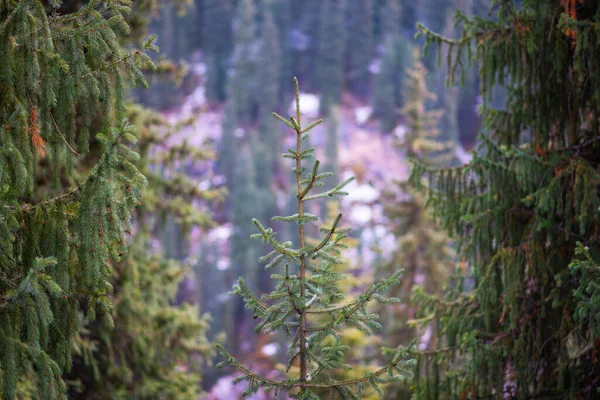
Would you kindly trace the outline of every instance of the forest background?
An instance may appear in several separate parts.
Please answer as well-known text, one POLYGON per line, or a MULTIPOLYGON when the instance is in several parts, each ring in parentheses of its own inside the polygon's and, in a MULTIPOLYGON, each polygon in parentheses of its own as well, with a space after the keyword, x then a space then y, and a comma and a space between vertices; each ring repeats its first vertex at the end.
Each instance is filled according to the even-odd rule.
MULTIPOLYGON (((416 379, 386 386, 385 398, 452 398, 574 396, 592 399, 598 387, 596 353, 598 349, 598 198, 597 121, 594 62, 598 47, 595 28, 600 12, 596 1, 370 0, 266 0, 14 1, 0 1, 1 82, 0 123, 7 142, 0 153, 0 261, 2 265, 0 288, 0 393, 3 398, 219 399, 240 397, 244 385, 235 386, 233 371, 216 369, 215 343, 222 343, 241 362, 259 373, 278 375, 285 360, 286 336, 255 334, 256 320, 229 291, 240 275, 256 292, 270 292, 269 274, 257 261, 264 249, 249 239, 256 229, 251 220, 293 213, 295 202, 287 169, 278 159, 293 139, 278 128, 270 113, 290 114, 293 107, 293 76, 301 81, 300 110, 307 119, 325 118, 310 138, 326 168, 342 178, 357 177, 347 188, 350 196, 310 210, 329 221, 341 210, 351 232, 351 248, 343 254, 350 277, 343 284, 351 297, 379 278, 405 268, 402 283, 390 291, 403 302, 388 309, 373 307, 383 316, 384 330, 374 337, 346 328, 350 362, 364 365, 337 378, 354 378, 382 364, 380 345, 402 346, 418 338, 416 379)), ((283 223, 272 223, 284 240, 294 240, 294 231, 283 223)), ((260 390, 253 398, 269 399, 271 395, 260 390)))
MULTIPOLYGON (((160 111, 172 121, 181 121, 193 115, 194 121, 180 132, 175 140, 213 148, 217 156, 208 177, 200 175, 210 168, 193 162, 180 163, 181 170, 202 180, 204 187, 225 187, 228 192, 223 201, 211 209, 218 227, 207 231, 194 230, 191 235, 174 220, 169 223, 167 254, 171 257, 192 264, 196 276, 184 282, 178 301, 198 302, 202 310, 211 314, 211 337, 225 332, 226 347, 241 360, 262 371, 271 371, 285 359, 284 338, 274 339, 253 334, 256 323, 240 301, 226 295, 239 275, 260 292, 268 292, 268 273, 255 261, 261 252, 249 237, 256 230, 250 218, 268 221, 275 215, 287 215, 296 201, 289 194, 290 176, 278 157, 292 143, 271 117, 273 111, 286 115, 293 106, 293 75, 301 81, 301 107, 305 117, 326 119, 313 133, 311 145, 318 147, 326 168, 344 177, 357 176, 357 182, 348 189, 350 196, 341 203, 328 205, 349 215, 355 241, 354 249, 346 255, 355 278, 350 287, 360 287, 397 267, 408 268, 407 277, 395 293, 408 304, 414 283, 424 285, 427 293, 438 293, 456 264, 451 243, 426 213, 409 219, 407 213, 422 213, 424 198, 410 205, 410 188, 401 184, 409 178, 409 156, 434 154, 432 166, 458 165, 469 161, 468 151, 475 147, 480 123, 478 112, 481 100, 476 66, 469 67, 463 87, 446 88, 446 66, 437 67, 434 51, 423 59, 425 69, 421 73, 430 93, 412 94, 412 101, 435 113, 430 128, 445 127, 439 132, 409 132, 410 73, 425 41, 415 38, 417 20, 449 36, 459 36, 453 21, 457 8, 470 16, 486 16, 490 10, 486 1, 428 1, 413 3, 399 0, 379 1, 229 1, 197 1, 182 14, 176 4, 164 5, 149 27, 157 34, 162 56, 188 71, 175 87, 170 77, 154 76, 149 90, 135 91, 136 101, 160 111), (413 136, 440 142, 432 146, 414 143, 413 136)), ((414 314, 414 306, 405 305, 385 316, 396 316, 382 335, 388 344, 406 344, 418 334, 406 324, 414 314)), ((367 358, 370 364, 378 363, 377 338, 354 333, 356 342, 367 346, 353 355, 356 360, 367 358)), ((203 381, 209 387, 219 380, 213 392, 217 399, 230 385, 231 379, 210 368, 204 371, 203 381)), ((294 239, 294 232, 286 225, 274 223, 274 229, 283 228, 286 240, 294 239)), ((433 344, 424 339, 423 349, 433 344)), ((493 101, 502 103, 501 93, 493 101)), ((327 208, 318 212, 327 217, 327 208)), ((408 395, 406 385, 401 395, 408 395)))

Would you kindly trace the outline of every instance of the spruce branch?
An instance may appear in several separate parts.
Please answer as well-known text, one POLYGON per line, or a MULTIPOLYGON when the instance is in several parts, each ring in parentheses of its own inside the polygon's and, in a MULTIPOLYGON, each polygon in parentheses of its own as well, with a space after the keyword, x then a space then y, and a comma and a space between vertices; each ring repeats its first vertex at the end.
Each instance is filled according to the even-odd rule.
MULTIPOLYGON (((133 128, 127 120, 123 120, 121 126, 117 131, 117 135, 109 140, 107 148, 92 171, 84 181, 84 182, 69 191, 54 197, 35 204, 24 204, 20 207, 23 212, 31 212, 38 208, 42 208, 57 202, 66 201, 76 194, 83 191, 87 186, 92 184, 114 161, 112 158, 116 148, 122 143, 126 134, 131 134, 133 128)), ((14 209, 16 206, 5 206, 5 208, 14 209)), ((137 170, 134 166, 134 170, 137 171, 137 170)), ((130 136, 129 141, 132 140, 130 136)))

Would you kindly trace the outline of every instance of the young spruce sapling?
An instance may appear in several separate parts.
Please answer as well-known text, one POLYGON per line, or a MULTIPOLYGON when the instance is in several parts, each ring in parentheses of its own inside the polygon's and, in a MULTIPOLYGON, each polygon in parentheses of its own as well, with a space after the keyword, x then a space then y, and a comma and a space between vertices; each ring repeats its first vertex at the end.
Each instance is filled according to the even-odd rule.
POLYGON ((291 242, 279 242, 274 231, 255 219, 253 221, 259 232, 251 236, 270 245, 273 250, 258 261, 266 263, 266 269, 280 268, 282 272, 270 275, 277 283, 273 291, 260 297, 253 294, 241 276, 231 293, 242 297, 246 305, 260 321, 255 330, 266 334, 282 331, 292 338, 288 352, 287 373, 293 365, 299 366, 300 376, 291 376, 279 381, 264 377, 254 373, 240 363, 220 345, 216 345, 225 360, 219 363, 219 367, 232 367, 243 373, 235 382, 248 381, 248 387, 243 396, 250 396, 260 389, 273 390, 276 394, 285 392, 296 400, 320 399, 322 394, 347 399, 360 399, 369 387, 383 395, 381 385, 411 377, 415 362, 411 358, 414 342, 406 348, 384 349, 391 357, 388 364, 357 379, 338 381, 333 376, 336 370, 353 368, 343 361, 344 352, 350 347, 344 344, 339 330, 346 325, 367 333, 381 330, 382 326, 377 322, 378 316, 368 311, 368 305, 374 301, 382 303, 397 303, 399 299, 383 297, 382 293, 391 285, 399 283, 402 270, 397 271, 390 277, 371 284, 355 301, 344 302, 344 295, 336 284, 346 276, 334 270, 333 265, 342 263, 339 254, 346 246, 343 242, 351 229, 338 227, 342 216, 338 215, 331 227, 320 228, 323 238, 313 246, 305 235, 305 225, 317 221, 318 217, 305 211, 307 202, 330 197, 348 195, 342 190, 355 178, 350 178, 330 189, 314 193, 316 189, 324 185, 323 179, 334 174, 319 172, 319 160, 315 161, 309 172, 302 165, 303 161, 312 158, 316 148, 302 149, 302 144, 314 127, 320 124, 322 119, 303 127, 301 121, 298 83, 295 78, 296 100, 296 116, 287 120, 276 113, 272 114, 296 134, 296 149, 290 148, 282 157, 295 161, 292 170, 296 177, 297 214, 289 216, 275 216, 272 221, 297 223, 299 247, 294 249, 291 242), (330 317, 330 322, 320 325, 316 324, 317 319, 323 321, 323 316, 330 317))

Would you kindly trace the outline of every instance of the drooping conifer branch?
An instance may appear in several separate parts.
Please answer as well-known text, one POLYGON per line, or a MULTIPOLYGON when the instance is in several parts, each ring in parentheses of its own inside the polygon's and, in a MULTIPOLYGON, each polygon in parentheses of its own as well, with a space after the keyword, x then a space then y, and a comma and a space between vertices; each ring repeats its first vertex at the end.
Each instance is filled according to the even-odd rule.
POLYGON ((157 50, 151 39, 139 48, 125 54, 121 49, 119 35, 128 35, 129 27, 125 19, 132 2, 125 0, 91 1, 69 15, 51 15, 63 2, 32 0, 0 2, 0 138, 0 300, 0 394, 5 399, 15 399, 22 381, 29 379, 33 397, 51 400, 67 398, 62 377, 72 366, 71 352, 81 313, 93 320, 97 312, 108 328, 112 326, 110 293, 112 264, 127 252, 126 238, 131 229, 131 212, 138 204, 146 180, 135 165, 138 155, 129 147, 136 139, 133 128, 125 122, 125 92, 128 84, 144 83, 142 68, 154 65, 145 52, 157 50), (92 155, 86 161, 83 184, 73 183, 81 178, 72 171, 82 155, 89 153, 90 143, 101 148, 99 160, 92 155), (85 303, 88 312, 80 308, 85 303))
POLYGON ((415 162, 411 181, 418 182, 426 175, 429 203, 442 226, 457 238, 459 252, 464 268, 458 271, 444 298, 417 292, 415 296, 422 307, 418 318, 425 323, 435 321, 439 336, 438 347, 420 358, 427 371, 417 384, 417 398, 440 398, 432 394, 449 393, 451 397, 494 397, 501 393, 513 398, 595 397, 598 390, 598 364, 592 355, 598 331, 579 314, 581 304, 572 300, 572 296, 586 303, 592 297, 597 278, 584 249, 589 249, 592 260, 598 256, 598 234, 600 223, 600 172, 598 168, 598 145, 600 82, 597 75, 600 44, 597 2, 562 0, 522 2, 499 1, 491 19, 461 17, 458 21, 464 36, 457 41, 448 40, 421 26, 420 30, 427 42, 447 46, 450 79, 463 62, 478 63, 482 87, 484 131, 480 138, 480 150, 468 165, 455 169, 435 169, 415 162), (506 88, 507 99, 503 110, 493 110, 487 103, 494 90, 506 88), (471 289, 465 284, 471 280, 475 286, 471 289))

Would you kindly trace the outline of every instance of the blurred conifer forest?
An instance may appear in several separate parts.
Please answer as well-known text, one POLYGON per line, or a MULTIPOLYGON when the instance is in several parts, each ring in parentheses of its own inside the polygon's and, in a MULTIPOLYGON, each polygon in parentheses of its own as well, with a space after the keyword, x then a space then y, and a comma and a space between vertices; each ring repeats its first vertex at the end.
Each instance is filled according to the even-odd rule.
POLYGON ((4 399, 372 399, 600 399, 600 3, 593 0, 0 0, 0 397, 4 399))

